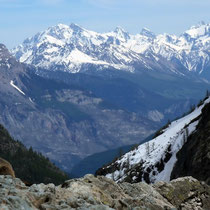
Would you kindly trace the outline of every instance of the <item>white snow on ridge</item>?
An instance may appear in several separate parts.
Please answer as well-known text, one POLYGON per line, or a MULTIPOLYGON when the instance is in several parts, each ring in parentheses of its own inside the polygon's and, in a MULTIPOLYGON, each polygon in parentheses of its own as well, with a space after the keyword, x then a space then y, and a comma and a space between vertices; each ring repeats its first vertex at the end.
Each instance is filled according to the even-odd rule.
MULTIPOLYGON (((149 176, 151 182, 165 181, 169 181, 172 170, 176 161, 176 156, 177 152, 181 149, 184 143, 185 137, 195 131, 198 120, 191 123, 190 122, 196 118, 201 114, 201 111, 205 104, 210 102, 210 98, 208 98, 202 106, 196 108, 193 112, 182 118, 178 120, 173 121, 169 126, 169 127, 165 129, 163 133, 157 137, 139 146, 134 150, 127 153, 120 158, 122 159, 117 160, 116 163, 121 166, 120 169, 111 174, 107 174, 106 177, 113 179, 118 182, 123 180, 126 177, 124 165, 129 162, 129 168, 133 168, 142 162, 143 163, 142 167, 146 171, 147 167, 151 169, 149 176), (170 147, 169 151, 172 155, 167 163, 166 162, 164 168, 160 173, 155 166, 161 159, 163 160, 168 149, 170 147)), ((132 177, 135 182, 136 175, 132 177)))
POLYGON ((101 61, 94 60, 93 58, 80 51, 77 49, 75 49, 75 51, 74 49, 66 59, 67 61, 75 63, 90 63, 103 64, 107 64, 108 66, 108 63, 101 61))
POLYGON ((190 35, 192 38, 196 38, 196 37, 204 35, 206 31, 205 29, 206 29, 205 25, 201 25, 200 27, 191 27, 191 29, 187 30, 186 33, 190 35))
MULTIPOLYGON (((176 136, 172 138, 171 137, 173 145, 172 146, 172 156, 169 161, 165 164, 164 170, 162 171, 158 174, 153 177, 150 177, 150 178, 153 182, 162 181, 170 181, 170 179, 171 173, 175 164, 177 160, 176 156, 177 152, 181 149, 184 143, 184 135, 187 135, 185 130, 182 127, 181 132, 178 132, 176 136)), ((194 130, 195 132, 196 127, 198 123, 198 121, 195 122, 190 124, 187 129, 188 129, 189 136, 194 130)))
POLYGON ((25 93, 19 88, 15 85, 13 80, 11 80, 10 83, 11 87, 12 86, 22 94, 25 95, 25 93))
POLYGON ((20 62, 26 62, 26 63, 30 64, 31 60, 30 59, 32 55, 32 50, 30 50, 28 51, 20 57, 20 62), (29 59, 29 60, 28 61, 28 59, 29 59))
POLYGON ((57 26, 53 26, 29 39, 11 51, 22 62, 35 65, 38 67, 49 68, 56 65, 63 66, 63 71, 76 72, 81 71, 84 63, 91 63, 97 65, 104 65, 113 67, 122 65, 124 67, 121 70, 134 68, 133 63, 141 64, 141 65, 148 69, 153 69, 156 65, 157 69, 163 65, 162 59, 166 59, 170 62, 175 58, 179 60, 181 65, 185 66, 189 71, 191 70, 201 72, 205 69, 205 65, 202 65, 203 58, 198 56, 201 52, 209 57, 208 50, 210 42, 209 39, 210 24, 205 24, 193 27, 185 32, 179 37, 174 35, 164 34, 156 36, 147 29, 143 29, 143 33, 132 35, 125 31, 119 27, 114 31, 106 33, 99 33, 85 29, 75 24, 69 26, 62 24, 58 24, 57 26), (155 54, 157 59, 153 60, 153 65, 144 58, 149 54, 155 54), (190 64, 186 65, 187 59, 190 64), (77 54, 79 50, 81 53, 77 54))
POLYGON ((45 41, 44 39, 43 42, 47 42, 46 41, 50 43, 50 44, 54 44, 58 46, 64 46, 65 43, 62 41, 53 37, 54 36, 46 35, 45 37, 45 41))

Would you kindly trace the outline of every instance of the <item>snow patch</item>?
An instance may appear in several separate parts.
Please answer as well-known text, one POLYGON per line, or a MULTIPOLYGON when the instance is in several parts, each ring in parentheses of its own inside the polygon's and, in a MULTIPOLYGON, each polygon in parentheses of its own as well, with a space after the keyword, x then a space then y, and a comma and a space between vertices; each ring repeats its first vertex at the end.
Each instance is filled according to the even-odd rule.
POLYGON ((164 115, 160 112, 156 110, 152 110, 148 112, 148 118, 156 122, 160 122, 164 117, 164 115))
MULTIPOLYGON (((181 149, 186 140, 188 135, 195 131, 198 120, 191 122, 195 119, 201 114, 201 110, 206 104, 210 102, 210 98, 208 98, 202 106, 196 108, 193 112, 182 118, 174 121, 164 130, 162 134, 151 140, 139 146, 135 149, 129 152, 124 155, 118 160, 111 165, 116 164, 121 168, 111 174, 107 174, 106 177, 111 178, 118 182, 123 180, 127 175, 125 172, 125 167, 121 166, 129 165, 130 168, 136 168, 140 163, 142 168, 146 172, 146 170, 150 168, 150 172, 147 172, 149 176, 151 182, 165 181, 169 181, 172 170, 176 161, 176 156, 177 152, 181 149), (170 155, 168 159, 165 163, 163 170, 159 172, 157 167, 154 167, 159 163, 166 158, 167 152, 169 156, 170 155)), ((141 178, 144 180, 144 177, 141 178)))
POLYGON ((83 63, 89 63, 102 64, 107 65, 109 64, 103 61, 93 60, 95 59, 82 52, 77 49, 75 49, 75 51, 74 49, 66 59, 70 62, 78 64, 83 63))

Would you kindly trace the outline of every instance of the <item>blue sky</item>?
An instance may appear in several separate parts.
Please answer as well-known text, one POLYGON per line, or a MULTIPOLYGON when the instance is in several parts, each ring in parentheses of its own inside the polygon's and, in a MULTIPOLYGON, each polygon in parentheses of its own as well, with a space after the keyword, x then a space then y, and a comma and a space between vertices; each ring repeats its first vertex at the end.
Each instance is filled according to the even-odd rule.
POLYGON ((56 24, 61 23, 67 24, 74 23, 78 24, 85 28, 99 32, 105 32, 113 30, 116 26, 120 26, 126 30, 133 34, 139 33, 144 26, 151 29, 155 34, 163 33, 180 34, 191 26, 196 24, 202 20, 208 23, 210 22, 210 0, 0 0, 0 42, 6 44, 9 49, 21 43, 24 39, 33 35, 36 33, 56 24))

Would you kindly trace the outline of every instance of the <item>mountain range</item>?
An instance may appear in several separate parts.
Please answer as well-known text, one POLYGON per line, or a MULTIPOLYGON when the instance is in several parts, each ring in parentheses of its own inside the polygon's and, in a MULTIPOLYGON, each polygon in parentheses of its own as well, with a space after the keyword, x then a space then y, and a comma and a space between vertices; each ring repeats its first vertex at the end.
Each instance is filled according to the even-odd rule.
POLYGON ((156 35, 147 29, 143 29, 141 33, 136 35, 131 35, 118 26, 115 31, 101 34, 84 29, 75 24, 69 26, 60 24, 37 34, 33 37, 27 39, 20 45, 9 52, 4 45, 0 45, 0 108, 1 112, 0 121, 16 139, 20 140, 28 147, 32 146, 36 151, 40 151, 63 169, 69 172, 74 165, 84 158, 95 153, 114 149, 123 146, 141 143, 147 137, 153 133, 166 122, 179 116, 188 111, 191 106, 199 101, 210 87, 208 79, 209 57, 209 24, 202 23, 188 30, 178 37, 173 35, 156 35))
POLYGON ((34 68, 28 66, 19 62, 12 56, 4 45, 0 45, 0 76, 1 80, 0 87, 0 107, 1 113, 0 118, 0 122, 8 129, 12 136, 21 141, 28 147, 32 146, 35 150, 43 153, 62 168, 68 170, 80 159, 92 154, 96 151, 98 152, 124 145, 131 144, 141 141, 148 135, 155 131, 157 127, 152 121, 133 112, 127 111, 109 103, 106 99, 100 98, 90 91, 81 87, 75 85, 44 78, 35 74, 34 68))
POLYGON ((11 162, 17 175, 29 184, 42 182, 59 184, 68 178, 66 174, 59 170, 54 164, 76 177, 92 172, 100 165, 105 164, 94 173, 101 176, 86 175, 84 178, 66 181, 57 187, 53 184, 34 184, 28 188, 18 179, 5 175, 0 177, 2 192, 0 198, 1 208, 54 209, 70 208, 85 209, 131 209, 135 208, 164 209, 209 209, 210 159, 210 96, 209 92, 210 86, 209 60, 210 50, 210 24, 200 23, 178 36, 166 34, 156 35, 146 28, 136 35, 131 35, 118 26, 114 32, 98 33, 87 30, 75 24, 69 26, 60 24, 37 34, 10 51, 0 43, 0 155, 11 162), (112 157, 116 158, 110 163, 106 164, 112 157), (204 95, 204 99, 199 101, 204 95))
POLYGON ((148 29, 144 28, 140 34, 132 35, 118 26, 114 31, 106 33, 99 33, 87 30, 75 24, 67 25, 59 24, 35 35, 33 37, 26 39, 23 43, 12 50, 12 54, 21 62, 34 65, 34 66, 50 70, 59 70, 73 73, 80 72, 85 72, 97 67, 97 71, 108 69, 122 70, 130 72, 147 71, 157 71, 181 75, 195 74, 200 76, 209 77, 208 69, 210 65, 209 53, 210 49, 210 24, 201 23, 194 26, 184 32, 179 36, 167 34, 156 35, 148 29))

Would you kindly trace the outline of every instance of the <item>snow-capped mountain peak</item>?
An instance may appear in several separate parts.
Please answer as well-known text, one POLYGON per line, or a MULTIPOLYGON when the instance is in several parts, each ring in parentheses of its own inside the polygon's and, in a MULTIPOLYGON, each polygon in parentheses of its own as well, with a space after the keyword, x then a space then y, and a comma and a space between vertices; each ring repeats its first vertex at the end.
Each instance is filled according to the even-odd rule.
POLYGON ((123 40, 123 41, 127 41, 130 37, 129 33, 124 30, 124 29, 119 26, 115 28, 117 29, 114 30, 114 32, 117 38, 119 38, 123 40))
POLYGON ((185 75, 190 71, 196 72, 200 74, 207 69, 210 65, 209 50, 210 52, 210 25, 202 23, 189 29, 180 36, 165 34, 156 35, 148 29, 143 28, 140 34, 131 35, 119 26, 113 32, 103 33, 99 33, 85 29, 76 24, 72 23, 70 26, 61 24, 51 27, 44 31, 39 33, 32 37, 25 40, 22 44, 13 49, 12 52, 19 61, 23 62, 47 69, 74 72, 84 71, 92 68, 93 65, 100 69, 112 68, 117 70, 138 71, 142 69, 161 71, 165 71, 181 75, 185 75), (71 55, 76 55, 76 57, 71 55))
POLYGON ((188 34, 191 38, 195 39, 202 36, 209 35, 210 35, 210 24, 206 24, 203 22, 199 23, 198 25, 194 26, 192 26, 189 30, 185 31, 184 35, 185 34, 188 34))
POLYGON ((154 38, 157 36, 149 29, 144 27, 141 31, 140 34, 144 36, 151 37, 149 38, 154 38))
POLYGON ((116 33, 127 33, 122 27, 118 26, 117 26, 114 31, 116 33))
POLYGON ((71 23, 69 27, 74 31, 76 32, 77 31, 81 31, 79 32, 83 31, 83 28, 78 25, 79 24, 71 23))

